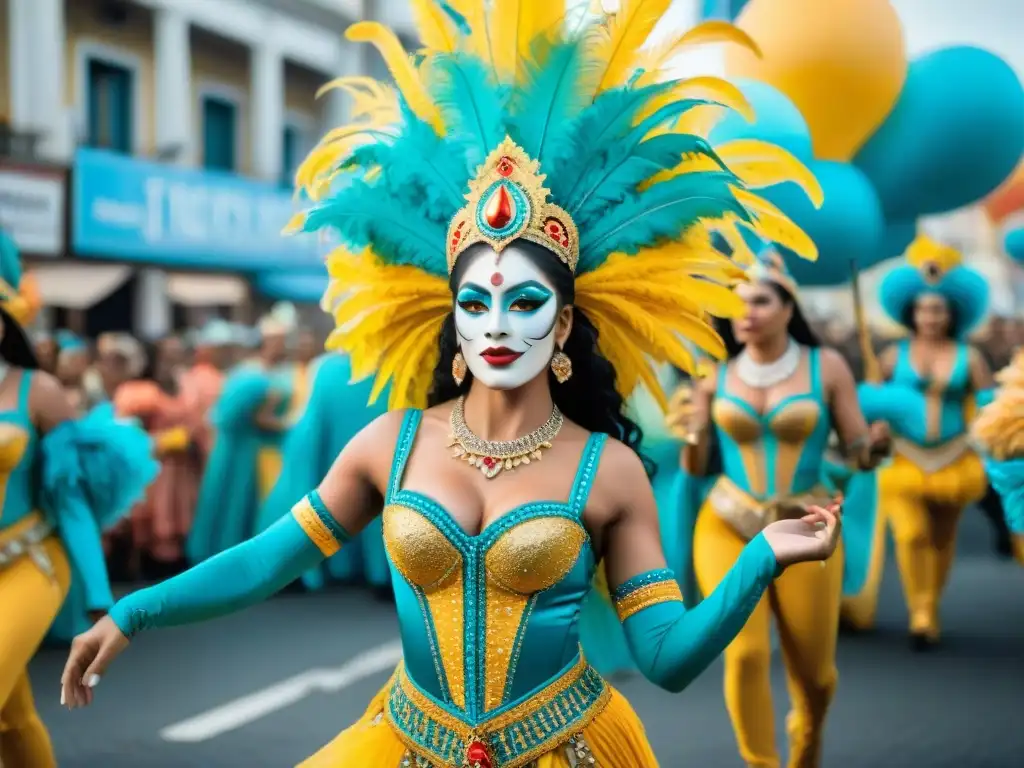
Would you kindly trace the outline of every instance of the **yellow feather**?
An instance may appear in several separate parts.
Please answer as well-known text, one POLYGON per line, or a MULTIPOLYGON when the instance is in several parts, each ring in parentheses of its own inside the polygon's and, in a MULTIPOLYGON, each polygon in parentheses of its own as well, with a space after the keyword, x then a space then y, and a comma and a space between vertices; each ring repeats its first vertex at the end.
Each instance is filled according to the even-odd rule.
POLYGON ((639 53, 658 22, 666 12, 671 4, 671 0, 621 0, 620 9, 614 16, 609 33, 599 46, 596 59, 604 63, 603 72, 597 92, 623 85, 627 82, 640 62, 639 53))
POLYGON ((654 82, 658 72, 664 68, 674 58, 688 48, 702 45, 720 43, 734 43, 748 50, 758 58, 762 58, 762 52, 756 42, 743 30, 728 22, 717 20, 703 22, 674 38, 656 46, 645 56, 644 67, 646 71, 638 80, 637 86, 649 85, 654 82))
POLYGON ((738 139, 716 146, 715 150, 721 160, 750 188, 762 188, 785 182, 792 182, 801 187, 816 208, 820 208, 824 200, 824 195, 819 181, 804 164, 782 147, 755 139, 738 139))
POLYGON ((736 199, 754 215, 754 222, 748 226, 764 240, 776 243, 792 251, 799 256, 814 262, 818 256, 818 250, 812 239, 780 210, 763 198, 741 188, 731 187, 736 199))
POLYGON ((451 20, 434 0, 410 0, 414 22, 418 30, 421 41, 427 50, 450 53, 456 49, 458 41, 457 33, 451 20))
POLYGON ((464 17, 470 29, 470 33, 467 39, 469 50, 494 69, 495 65, 491 35, 491 29, 488 21, 487 8, 488 3, 483 0, 449 0, 449 6, 464 17))
POLYGON ((494 53, 495 66, 500 79, 504 82, 522 82, 521 74, 524 62, 532 60, 534 56, 533 44, 541 36, 554 31, 563 19, 565 11, 564 0, 494 0, 488 22, 494 53))
POLYGON ((714 105, 700 105, 689 110, 675 123, 674 132, 695 135, 707 139, 717 124, 730 113, 726 107, 714 105))
POLYGON ((381 54, 385 61, 399 90, 415 115, 432 126, 439 135, 444 135, 444 126, 440 112, 430 97, 412 61, 394 32, 377 22, 357 22, 346 30, 346 38, 353 42, 367 42, 373 44, 381 54))

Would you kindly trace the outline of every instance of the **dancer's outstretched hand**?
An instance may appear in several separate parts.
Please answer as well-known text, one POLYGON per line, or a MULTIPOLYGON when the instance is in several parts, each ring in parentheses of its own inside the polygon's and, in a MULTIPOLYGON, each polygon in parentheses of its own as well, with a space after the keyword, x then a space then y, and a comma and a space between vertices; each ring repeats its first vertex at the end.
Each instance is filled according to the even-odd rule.
POLYGON ((808 506, 806 515, 799 519, 782 520, 772 523, 765 527, 763 534, 774 553, 779 564, 784 567, 797 563, 811 561, 824 561, 832 555, 839 543, 842 515, 841 502, 837 500, 825 507, 819 506, 808 506))
POLYGON ((70 653, 62 677, 61 704, 71 709, 91 704, 94 690, 110 662, 129 645, 129 641, 109 616, 104 616, 90 629, 73 640, 70 653))

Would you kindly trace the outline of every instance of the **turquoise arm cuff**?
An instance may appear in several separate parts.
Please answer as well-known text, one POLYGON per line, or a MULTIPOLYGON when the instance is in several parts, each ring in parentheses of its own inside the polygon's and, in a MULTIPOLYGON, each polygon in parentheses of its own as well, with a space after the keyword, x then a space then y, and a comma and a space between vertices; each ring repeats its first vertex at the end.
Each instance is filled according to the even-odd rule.
POLYGON ((85 608, 89 611, 104 611, 110 608, 114 602, 108 577, 99 526, 84 498, 66 495, 57 516, 59 534, 76 572, 80 578, 85 600, 85 608))
POLYGON ((320 517, 310 500, 312 494, 293 508, 292 514, 283 517, 258 536, 221 553, 170 580, 132 594, 119 601, 110 612, 111 618, 126 636, 131 637, 144 629, 171 626, 204 621, 244 609, 264 600, 283 588, 323 560, 327 551, 336 551, 341 542, 331 534, 327 524, 312 522, 320 517))
POLYGON ((685 609, 678 585, 670 571, 654 571, 631 580, 615 590, 615 602, 634 659, 642 673, 653 683, 671 692, 680 692, 718 657, 743 627, 767 588, 780 571, 774 554, 762 534, 749 543, 736 563, 716 589, 692 610, 685 609))

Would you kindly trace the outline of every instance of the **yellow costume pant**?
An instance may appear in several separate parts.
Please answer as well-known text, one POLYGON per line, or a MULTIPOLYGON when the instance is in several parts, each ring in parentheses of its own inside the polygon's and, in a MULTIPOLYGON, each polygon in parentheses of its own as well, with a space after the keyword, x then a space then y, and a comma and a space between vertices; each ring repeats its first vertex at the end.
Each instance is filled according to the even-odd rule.
MULTIPOLYGON (((53 576, 48 575, 28 556, 23 556, 0 571, 0 623, 0 765, 15 767, 50 768, 56 764, 48 734, 36 711, 27 673, 28 663, 38 648, 63 603, 70 584, 70 569, 63 545, 54 535, 41 544, 54 568, 53 576)), ((27 520, 0 533, 0 543, 20 534, 31 522, 27 520)))
MULTIPOLYGON (((835 662, 843 567, 841 548, 826 564, 806 563, 790 567, 772 584, 735 640, 724 652, 726 705, 735 731, 741 758, 752 768, 779 768, 780 762, 776 745, 769 672, 771 651, 770 620, 774 616, 780 638, 792 708, 786 724, 790 740, 789 768, 817 768, 820 764, 822 733, 826 714, 838 680, 835 662)), ((699 513, 694 536, 694 565, 701 593, 710 594, 737 560, 746 542, 715 512, 708 501, 699 513)))
POLYGON ((891 465, 880 471, 879 482, 880 509, 891 527, 896 545, 897 560, 909 614, 910 631, 936 638, 939 633, 938 606, 954 560, 957 528, 960 516, 966 506, 981 499, 985 494, 987 483, 982 462, 974 453, 965 453, 960 458, 938 471, 928 473, 905 457, 897 455, 891 465))

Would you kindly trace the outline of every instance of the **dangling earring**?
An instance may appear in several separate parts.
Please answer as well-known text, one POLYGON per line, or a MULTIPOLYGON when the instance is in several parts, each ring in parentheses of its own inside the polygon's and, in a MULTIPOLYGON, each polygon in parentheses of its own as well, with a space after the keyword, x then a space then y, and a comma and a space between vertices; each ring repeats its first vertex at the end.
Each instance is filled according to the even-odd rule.
POLYGON ((458 386, 461 386, 465 378, 467 371, 467 365, 461 351, 457 352, 452 361, 452 378, 458 386))
POLYGON ((563 352, 560 349, 552 358, 550 365, 552 371, 558 383, 563 384, 571 378, 572 374, 572 366, 571 359, 563 352))

